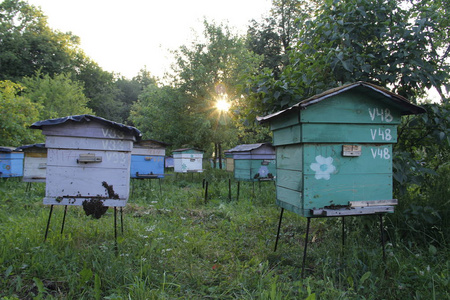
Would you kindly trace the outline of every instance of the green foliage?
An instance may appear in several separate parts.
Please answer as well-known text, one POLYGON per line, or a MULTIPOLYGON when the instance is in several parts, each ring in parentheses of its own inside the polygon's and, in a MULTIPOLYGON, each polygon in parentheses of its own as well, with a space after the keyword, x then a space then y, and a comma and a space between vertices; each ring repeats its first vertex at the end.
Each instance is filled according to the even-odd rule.
POLYGON ((213 144, 222 144, 226 147, 235 145, 237 139, 236 124, 241 123, 239 107, 241 101, 241 80, 244 75, 257 69, 259 58, 246 49, 244 41, 239 37, 231 32, 227 26, 211 24, 204 21, 204 37, 202 41, 194 41, 189 45, 180 47, 174 54, 177 62, 174 71, 171 86, 160 87, 155 84, 149 84, 139 97, 139 101, 133 105, 130 120, 149 138, 158 139, 172 144, 174 148, 185 146, 194 146, 212 152, 213 144), (215 105, 219 98, 224 98, 231 102, 231 112, 219 112, 215 105))
POLYGON ((25 184, 16 178, 0 181, 0 299, 42 298, 53 299, 194 299, 206 298, 227 299, 412 299, 445 299, 450 296, 448 291, 449 253, 447 245, 441 242, 420 243, 412 236, 418 233, 397 222, 397 217, 402 217, 401 207, 394 215, 385 217, 385 233, 389 239, 386 247, 387 259, 383 262, 379 240, 379 225, 374 217, 346 218, 346 245, 341 247, 341 218, 312 219, 306 269, 306 278, 300 278, 305 234, 305 219, 286 210, 283 219, 277 253, 273 251, 279 215, 279 211, 274 204, 275 191, 272 183, 262 183, 259 187, 242 181, 239 201, 236 201, 236 182, 232 180, 232 200, 228 200, 228 179, 232 175, 220 170, 211 170, 202 174, 169 174, 162 180, 160 193, 158 182, 150 180, 131 180, 131 197, 123 211, 124 233, 119 232, 116 246, 114 240, 112 207, 100 220, 88 218, 79 207, 68 207, 63 235, 59 233, 64 208, 55 205, 47 241, 42 242, 50 208, 41 204, 45 191, 45 183, 33 183, 30 191, 26 193, 25 184), (209 197, 205 204, 202 178, 209 181, 209 197))
POLYGON ((32 77, 27 77, 23 78, 22 83, 26 88, 24 94, 35 103, 37 103, 42 108, 38 119, 43 120, 81 114, 92 114, 92 110, 87 108, 88 100, 84 94, 82 86, 79 82, 71 80, 69 75, 65 74, 59 74, 52 77, 49 75, 38 72, 32 77))
POLYGON ((17 82, 24 76, 33 76, 38 69, 44 73, 52 76, 59 73, 73 71, 74 63, 74 58, 79 42, 78 37, 74 36, 70 33, 64 33, 51 30, 47 23, 47 19, 40 10, 24 1, 16 0, 5 0, 0 5, 0 64, 2 67, 2 71, 0 75, 0 80, 9 80, 17 82))
POLYGON ((346 1, 324 1, 310 17, 305 16, 298 21, 305 25, 301 28, 299 41, 290 52, 290 64, 285 68, 278 79, 274 80, 269 73, 261 74, 250 80, 247 87, 251 97, 252 105, 261 114, 265 114, 283 109, 301 100, 342 84, 361 80, 371 82, 389 89, 413 101, 425 95, 427 89, 434 87, 440 92, 441 98, 445 97, 444 89, 449 86, 449 65, 447 60, 450 44, 448 38, 441 39, 443 30, 449 30, 443 24, 449 13, 444 9, 439 9, 431 13, 430 4, 413 6, 399 5, 399 1, 389 0, 370 1, 366 0, 348 0, 346 1))
POLYGON ((26 144, 35 143, 42 140, 42 137, 37 132, 27 129, 31 124, 39 120, 39 112, 42 106, 38 103, 34 103, 26 96, 24 96, 22 92, 24 88, 20 85, 9 81, 0 81, 0 144, 4 146, 13 146, 17 147, 26 144))

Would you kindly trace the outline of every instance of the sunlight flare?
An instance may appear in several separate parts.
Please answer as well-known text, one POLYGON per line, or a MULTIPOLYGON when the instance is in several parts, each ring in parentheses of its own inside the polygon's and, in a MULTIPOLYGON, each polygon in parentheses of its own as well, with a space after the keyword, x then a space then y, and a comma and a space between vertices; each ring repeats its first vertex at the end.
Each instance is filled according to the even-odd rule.
POLYGON ((219 99, 216 103, 216 108, 221 112, 228 112, 228 109, 229 111, 231 105, 227 100, 222 98, 223 99, 219 99))

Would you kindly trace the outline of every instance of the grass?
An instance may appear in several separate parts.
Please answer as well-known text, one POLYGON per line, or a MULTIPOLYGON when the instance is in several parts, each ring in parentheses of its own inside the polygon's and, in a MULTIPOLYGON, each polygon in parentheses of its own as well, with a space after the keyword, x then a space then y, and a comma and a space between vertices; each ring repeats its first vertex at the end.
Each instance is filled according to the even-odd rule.
POLYGON ((43 241, 49 210, 42 202, 46 185, 34 183, 30 192, 26 192, 26 184, 17 179, 1 180, 0 186, 0 299, 401 299, 449 299, 449 253, 445 240, 438 243, 417 243, 397 230, 395 215, 385 218, 385 229, 389 240, 386 246, 387 259, 383 262, 379 236, 379 219, 372 217, 346 218, 346 242, 343 248, 341 241, 341 219, 312 219, 305 278, 301 278, 306 219, 287 211, 285 212, 277 251, 273 252, 280 210, 275 206, 275 191, 273 183, 254 184, 242 181, 239 200, 236 202, 236 182, 232 180, 232 200, 228 198, 229 173, 219 170, 210 170, 204 174, 168 176, 161 183, 162 193, 157 181, 132 180, 132 193, 127 205, 123 210, 124 232, 119 231, 116 246, 114 236, 113 208, 98 220, 86 216, 80 207, 69 207, 63 234, 60 233, 64 207, 55 207, 47 240, 43 241), (208 198, 205 202, 203 179, 208 182, 208 198))

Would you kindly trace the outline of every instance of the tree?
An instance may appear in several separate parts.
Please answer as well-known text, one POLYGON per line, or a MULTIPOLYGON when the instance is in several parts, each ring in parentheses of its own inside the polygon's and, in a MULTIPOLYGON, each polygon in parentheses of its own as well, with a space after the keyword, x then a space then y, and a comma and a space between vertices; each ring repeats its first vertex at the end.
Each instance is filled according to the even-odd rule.
MULTIPOLYGON (((252 95, 251 99, 263 114, 283 109, 303 99, 339 85, 360 80, 371 82, 387 88, 413 101, 423 97, 429 88, 434 87, 439 90, 448 87, 449 81, 448 40, 441 41, 442 24, 435 21, 435 14, 431 14, 428 9, 418 10, 421 6, 408 7, 394 0, 348 0, 344 1, 324 1, 316 12, 306 23, 304 29, 300 31, 299 41, 291 52, 291 65, 285 68, 279 79, 275 80, 266 73, 253 79, 248 88, 252 95)), ((436 20, 443 20, 448 12, 441 9, 441 15, 436 20)))
POLYGON ((75 68, 73 59, 75 54, 78 50, 79 38, 69 33, 64 33, 52 30, 48 27, 47 18, 43 15, 42 11, 24 1, 16 0, 4 0, 0 5, 0 65, 1 69, 0 76, 0 80, 6 80, 18 81, 25 76, 32 76, 37 70, 52 75, 59 73, 71 71, 75 68))
POLYGON ((186 112, 187 99, 178 89, 168 86, 159 87, 156 85, 148 85, 140 95, 138 101, 133 104, 130 114, 130 120, 142 133, 144 139, 153 139, 165 142, 171 144, 176 148, 188 144, 191 146, 201 147, 201 144, 195 144, 196 136, 196 124, 191 123, 196 120, 189 118, 189 107, 186 112))
POLYGON ((125 122, 127 119, 123 119, 125 107, 123 103, 119 100, 120 91, 115 84, 114 74, 103 70, 97 63, 96 63, 81 53, 77 57, 77 61, 78 67, 74 76, 76 80, 83 82, 84 92, 89 101, 88 106, 96 115, 116 122, 125 122))
POLYGON ((279 79, 281 73, 284 68, 289 65, 289 53, 292 47, 298 42, 299 32, 306 20, 310 19, 312 11, 316 8, 316 0, 305 1, 291 0, 276 0, 272 2, 272 7, 269 17, 264 17, 261 21, 252 20, 247 32, 247 44, 249 49, 255 53, 264 57, 261 63, 261 70, 265 68, 271 70, 269 74, 276 79, 279 79))
POLYGON ((243 39, 231 32, 228 26, 212 24, 204 20, 204 41, 193 41, 190 46, 182 46, 175 54, 176 62, 174 70, 175 74, 173 81, 174 86, 184 95, 183 102, 185 116, 190 119, 189 123, 194 125, 196 131, 192 141, 203 148, 210 149, 212 144, 229 142, 237 135, 225 133, 226 130, 235 130, 233 123, 239 116, 239 110, 231 108, 234 114, 230 116, 227 126, 222 126, 219 131, 219 121, 217 117, 215 104, 218 99, 224 97, 229 101, 238 105, 242 94, 242 80, 247 74, 256 72, 261 58, 247 49, 243 39))
POLYGON ((8 81, 0 81, 0 111, 2 112, 0 115, 0 144, 6 146, 13 146, 17 147, 26 144, 36 143, 43 140, 43 136, 34 130, 30 130, 29 126, 36 121, 38 121, 39 113, 41 106, 37 103, 33 103, 30 99, 25 96, 21 95, 21 93, 24 89, 21 85, 8 81))
POLYGON ((156 85, 157 83, 156 79, 145 69, 142 69, 133 79, 129 80, 123 77, 120 78, 115 81, 115 85, 120 92, 118 93, 117 100, 123 104, 123 107, 121 115, 121 119, 129 121, 130 111, 133 105, 138 99, 139 96, 147 86, 152 85, 156 85))
POLYGON ((41 107, 39 119, 43 120, 81 114, 92 114, 92 110, 87 107, 88 103, 88 99, 84 94, 82 84, 79 82, 72 80, 68 74, 59 74, 52 77, 48 74, 44 74, 37 72, 33 77, 26 77, 22 80, 22 84, 26 87, 24 94, 30 99, 41 107))

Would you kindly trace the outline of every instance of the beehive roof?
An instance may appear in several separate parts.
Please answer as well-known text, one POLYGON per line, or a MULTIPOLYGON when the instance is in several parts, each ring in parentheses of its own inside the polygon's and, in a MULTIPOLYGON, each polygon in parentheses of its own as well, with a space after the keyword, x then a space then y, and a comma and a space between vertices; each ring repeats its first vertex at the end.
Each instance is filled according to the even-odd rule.
POLYGON ((24 145, 16 148, 16 151, 21 151, 25 149, 34 148, 45 148, 45 143, 38 143, 36 144, 24 145))
POLYGON ((273 144, 269 143, 258 143, 254 144, 242 144, 235 147, 226 151, 227 153, 230 152, 242 152, 251 151, 259 148, 264 145, 268 145, 270 146, 273 144))
POLYGON ((389 91, 388 90, 373 84, 361 81, 345 85, 332 89, 326 91, 301 101, 298 103, 288 108, 263 117, 257 117, 257 119, 260 123, 264 123, 273 118, 281 115, 289 111, 293 110, 306 109, 308 106, 313 105, 331 97, 352 89, 360 87, 368 89, 376 92, 384 96, 398 106, 402 115, 417 114, 423 113, 426 111, 422 107, 415 105, 411 103, 405 98, 389 91))
POLYGON ((104 124, 115 128, 121 131, 135 136, 136 140, 140 140, 142 135, 140 131, 137 128, 119 123, 115 122, 100 117, 84 114, 86 115, 78 115, 63 117, 62 118, 50 119, 36 122, 31 125, 30 128, 35 129, 42 129, 43 126, 50 126, 62 124, 68 122, 90 122, 92 121, 104 124))
POLYGON ((156 140, 152 139, 147 139, 145 140, 141 140, 137 142, 135 142, 134 146, 142 146, 140 147, 150 146, 156 144, 157 144, 164 147, 171 145, 171 144, 156 140))
POLYGON ((203 152, 205 151, 197 148, 179 148, 181 149, 176 149, 171 152, 181 152, 191 150, 200 151, 198 152, 203 152))

